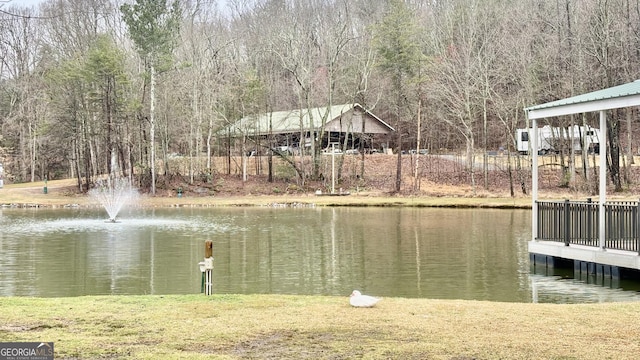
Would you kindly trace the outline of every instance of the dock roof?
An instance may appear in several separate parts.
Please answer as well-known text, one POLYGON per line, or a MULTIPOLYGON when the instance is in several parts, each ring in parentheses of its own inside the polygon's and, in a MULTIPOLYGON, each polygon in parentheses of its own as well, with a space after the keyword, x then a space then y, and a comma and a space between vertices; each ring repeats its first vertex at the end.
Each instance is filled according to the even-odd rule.
POLYGON ((546 103, 528 107, 524 109, 527 113, 529 119, 535 119, 597 111, 636 106, 640 106, 640 79, 632 82, 575 96, 546 103))

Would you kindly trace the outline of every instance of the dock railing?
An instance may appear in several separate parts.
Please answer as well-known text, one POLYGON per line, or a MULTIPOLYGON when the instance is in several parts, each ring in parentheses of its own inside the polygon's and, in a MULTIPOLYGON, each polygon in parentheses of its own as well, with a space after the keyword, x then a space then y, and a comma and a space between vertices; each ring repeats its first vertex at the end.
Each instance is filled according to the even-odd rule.
MULTIPOLYGON (((598 203, 594 203, 590 198, 585 201, 537 201, 538 216, 537 232, 538 236, 536 240, 561 242, 568 246, 572 244, 599 247, 599 241, 598 237, 599 231, 598 203)), ((605 203, 604 207, 605 213, 605 248, 636 252, 640 253, 640 201, 614 201, 605 203)))

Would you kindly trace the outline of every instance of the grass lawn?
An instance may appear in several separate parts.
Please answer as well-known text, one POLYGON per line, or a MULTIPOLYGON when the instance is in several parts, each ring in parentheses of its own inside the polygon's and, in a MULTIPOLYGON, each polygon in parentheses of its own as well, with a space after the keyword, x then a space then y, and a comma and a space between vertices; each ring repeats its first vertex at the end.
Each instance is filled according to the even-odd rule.
POLYGON ((73 358, 88 359, 103 358, 157 359, 161 358, 214 359, 454 359, 636 359, 640 353, 640 303, 617 303, 572 305, 505 303, 447 300, 385 298, 374 308, 350 308, 347 297, 264 295, 221 295, 207 296, 200 294, 167 296, 95 296, 68 298, 0 298, 0 341, 54 341, 56 359, 73 358))

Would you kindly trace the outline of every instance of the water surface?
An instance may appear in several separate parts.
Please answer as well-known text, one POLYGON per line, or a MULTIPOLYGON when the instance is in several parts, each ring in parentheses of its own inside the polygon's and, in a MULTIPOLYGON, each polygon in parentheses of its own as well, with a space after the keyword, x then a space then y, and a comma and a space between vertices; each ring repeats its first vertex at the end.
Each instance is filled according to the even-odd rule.
POLYGON ((0 296, 76 296, 96 294, 176 294, 199 293, 201 286, 201 275, 197 263, 203 260, 205 239, 214 243, 214 293, 271 293, 286 294, 347 295, 354 289, 380 296, 389 296, 524 302, 582 302, 639 300, 638 293, 619 288, 620 284, 601 286, 562 277, 531 274, 526 242, 530 239, 530 210, 396 208, 186 208, 125 210, 118 223, 106 223, 104 211, 81 209, 0 209, 0 296))

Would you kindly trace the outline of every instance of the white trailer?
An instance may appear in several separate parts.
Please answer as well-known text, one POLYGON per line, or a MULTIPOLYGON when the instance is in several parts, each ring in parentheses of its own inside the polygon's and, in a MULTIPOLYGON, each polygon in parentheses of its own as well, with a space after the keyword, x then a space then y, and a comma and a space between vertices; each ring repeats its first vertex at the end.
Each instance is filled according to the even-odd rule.
MULTIPOLYGON (((582 126, 574 125, 566 128, 554 127, 546 125, 538 129, 538 143, 536 149, 539 154, 557 153, 562 149, 570 150, 572 149, 577 152, 582 152, 584 148, 589 152, 599 153, 599 148, 600 130, 589 126, 582 126)), ((528 129, 517 129, 516 134, 517 150, 521 155, 529 154, 533 147, 531 143, 533 128, 528 129)))

